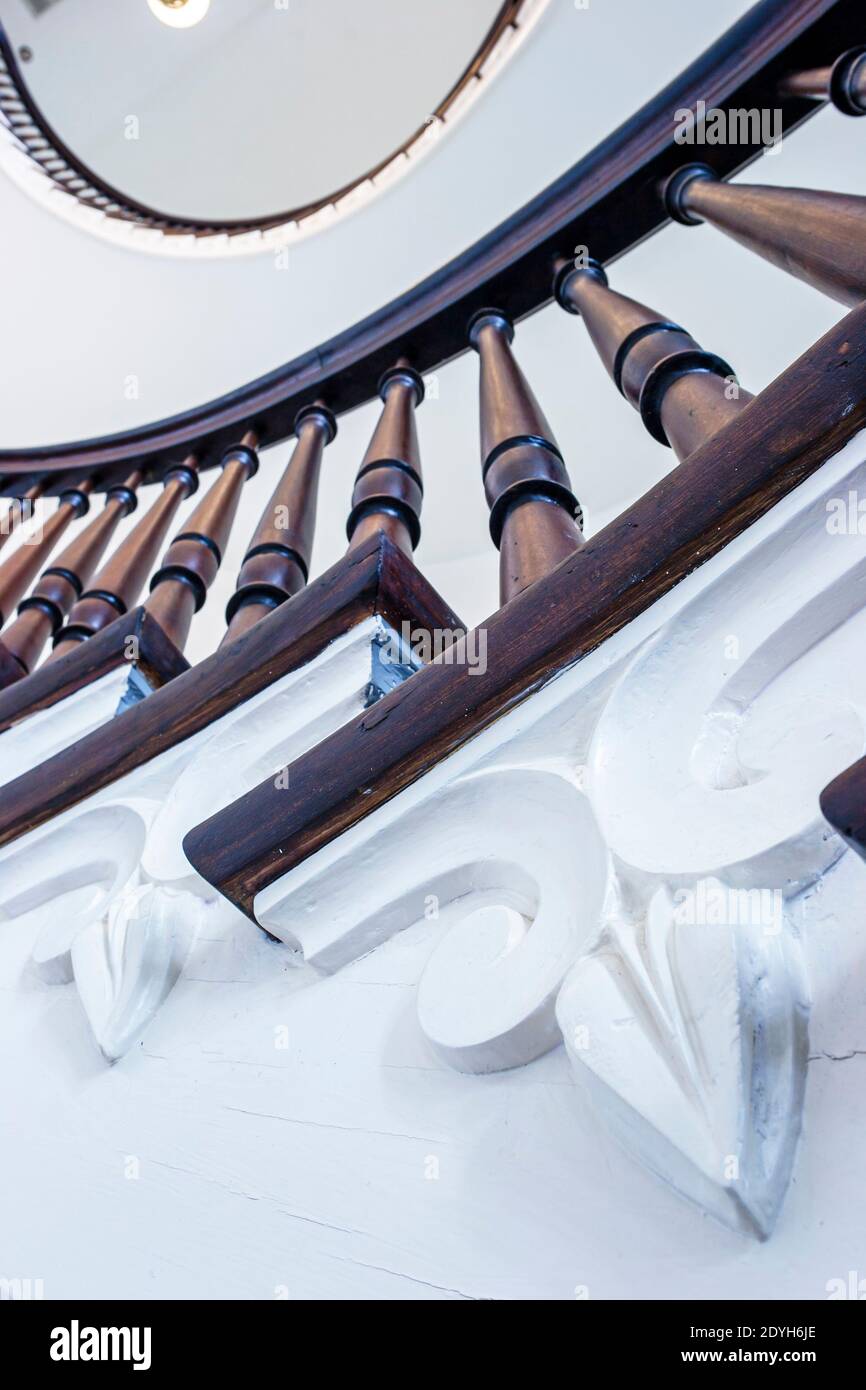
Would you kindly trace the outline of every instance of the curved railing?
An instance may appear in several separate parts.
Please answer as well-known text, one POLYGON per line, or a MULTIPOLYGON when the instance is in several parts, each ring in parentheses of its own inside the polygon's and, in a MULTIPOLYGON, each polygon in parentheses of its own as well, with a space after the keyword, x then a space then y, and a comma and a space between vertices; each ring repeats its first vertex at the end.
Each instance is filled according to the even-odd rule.
POLYGON ((854 651, 863 604, 862 505, 847 484, 862 478, 866 414, 866 198, 728 178, 827 100, 848 116, 866 115, 863 0, 764 0, 652 103, 514 217, 435 275, 336 338, 239 391, 176 418, 106 439, 0 455, 7 490, 23 498, 0 517, 0 543, 35 501, 45 513, 27 539, 0 558, 0 919, 35 939, 34 962, 52 978, 73 978, 104 1056, 123 1056, 161 1004, 206 924, 233 933, 240 912, 327 972, 357 958, 424 915, 423 949, 435 946, 419 988, 419 1026, 445 1064, 474 1073, 520 1066, 565 1040, 573 1063, 587 1067, 621 1138, 651 1170, 739 1229, 769 1234, 789 1177, 803 1102, 810 984, 823 979, 835 1006, 848 878, 808 917, 844 839, 866 858, 866 758, 841 773, 818 798, 826 776, 862 751, 862 719, 844 657, 854 651), (661 312, 620 293, 610 263, 669 219, 725 234, 849 311, 755 396, 721 356, 661 312), (593 347, 616 389, 678 465, 587 540, 567 461, 514 350, 514 321, 552 300, 593 347), (469 632, 415 565, 424 488, 417 420, 428 372, 467 350, 478 358, 481 481, 499 561, 499 609, 469 632), (264 447, 292 434, 296 441, 247 546, 216 649, 192 666, 183 654, 190 626, 215 580, 244 488, 264 447), (310 573, 318 480, 341 414, 377 393, 382 400, 347 509, 347 552, 323 574, 310 573), (750 904, 680 918, 677 904, 713 884, 750 904), (145 479, 160 478, 156 499, 103 562, 145 479), (202 492, 163 552, 171 522, 199 486, 202 492), (753 915, 752 893, 774 900, 771 916, 753 915), (592 990, 606 1002, 586 1014, 592 990))
POLYGON ((350 549, 384 537, 409 560, 419 540, 423 484, 414 416, 424 394, 424 375, 473 348, 481 362, 482 476, 494 545, 499 549, 503 605, 550 572, 582 542, 580 507, 553 432, 510 350, 516 321, 552 300, 582 318, 618 388, 640 411, 649 432, 685 460, 751 401, 720 357, 701 348, 685 331, 611 290, 603 268, 672 218, 687 223, 706 220, 845 303, 859 304, 866 270, 865 201, 809 191, 754 189, 728 183, 728 177, 758 156, 769 138, 760 113, 773 113, 772 140, 790 131, 828 99, 850 116, 866 113, 866 63, 859 0, 763 0, 644 108, 510 219, 418 285, 336 337, 238 390, 168 420, 88 441, 0 452, 2 491, 16 500, 0 519, 0 547, 37 499, 58 494, 58 506, 37 536, 0 562, 0 626, 18 613, 0 637, 0 687, 44 682, 55 692, 71 657, 106 629, 115 645, 124 638, 123 617, 137 634, 141 611, 156 648, 171 647, 166 667, 174 675, 193 619, 215 577, 246 481, 258 470, 261 450, 296 435, 296 449, 269 505, 290 515, 285 534, 268 512, 253 537, 228 614, 230 639, 307 584, 320 459, 341 414, 381 394, 382 415, 357 476, 347 524, 350 549), (217 464, 221 471, 157 566, 143 611, 135 608, 177 509, 217 464), (136 506, 140 486, 161 480, 164 492, 105 565, 102 561, 117 526, 136 506), (701 142, 697 165, 689 136, 700 135, 691 111, 735 124, 731 139, 701 142), (100 492, 105 505, 57 557, 54 548, 100 492), (33 673, 50 639, 57 674, 33 673))
MULTIPOLYGON (((821 94, 805 96, 790 86, 790 74, 827 68, 864 35, 859 0, 762 0, 642 110, 518 212, 441 269, 370 316, 277 369, 206 404, 149 425, 95 439, 50 446, 0 450, 0 473, 7 496, 41 479, 49 493, 87 475, 98 474, 99 489, 119 481, 133 463, 153 481, 194 451, 200 470, 210 467, 250 428, 267 446, 290 437, 297 410, 321 398, 337 416, 375 397, 380 374, 402 356, 424 375, 468 349, 467 324, 476 310, 493 303, 515 321, 550 302, 555 264, 585 245, 600 262, 609 263, 665 224, 669 216, 662 193, 664 181, 684 160, 684 147, 678 143, 676 113, 701 101, 713 109, 777 108, 786 134, 817 110, 821 94)), ((764 146, 757 144, 704 144, 700 158, 724 179, 756 159, 764 146)))
MULTIPOLYGON (((850 307, 866 299, 866 200, 812 191, 732 185, 727 178, 759 155, 768 137, 759 113, 772 112, 774 141, 828 100, 849 115, 866 114, 866 61, 860 0, 763 0, 641 111, 513 217, 425 281, 328 342, 226 396, 166 421, 81 443, 0 452, 4 492, 20 500, 1 519, 0 546, 37 498, 58 493, 58 506, 38 534, 0 563, 0 685, 0 726, 91 677, 101 660, 122 661, 127 637, 134 637, 152 685, 176 676, 191 623, 216 575, 245 483, 258 470, 260 450, 294 435, 298 442, 246 554, 227 616, 229 642, 307 586, 320 462, 341 414, 380 394, 383 411, 357 475, 347 522, 349 609, 357 602, 358 554, 370 551, 373 574, 389 573, 400 591, 458 621, 421 590, 411 557, 419 539, 423 484, 414 413, 424 397, 424 375, 470 348, 480 357, 482 473, 492 539, 499 552, 504 626, 514 599, 560 572, 583 542, 581 510, 557 441, 511 350, 515 321, 552 300, 581 319, 620 392, 638 409, 649 432, 695 470, 722 430, 733 449, 741 411, 761 437, 775 428, 772 389, 754 401, 719 356, 702 348, 685 330, 609 287, 604 267, 668 221, 708 222, 850 307), (216 464, 221 470, 153 571, 146 603, 135 607, 178 508, 216 464), (699 105, 736 129, 733 139, 700 142, 700 162, 683 134, 699 105), (141 485, 160 480, 164 491, 106 563, 102 560, 117 526, 135 507, 141 485), (105 505, 56 557, 53 549, 101 491, 105 505), (54 654, 35 671, 50 640, 54 654)), ((800 455, 821 462, 824 446, 859 428, 862 401, 847 409, 844 379, 830 376, 826 397, 818 392, 781 482, 767 463, 754 485, 758 494, 791 485, 800 455)), ((656 558, 669 581, 679 563, 662 545, 656 558)), ((852 317, 850 361, 859 360, 861 324, 852 317)), ((718 487, 713 482, 707 514, 715 517, 718 487)), ((416 689, 431 691, 437 677, 428 674, 416 689)), ((117 758, 113 743, 104 750, 109 769, 117 758)), ((809 381, 809 363, 789 378, 809 381)), ((734 507, 734 479, 722 507, 734 507)), ((461 738, 475 726, 460 715, 461 738)), ((405 737, 426 729, 420 718, 405 737)), ((258 674, 269 680, 269 657, 258 674)))
POLYGON ((114 187, 86 165, 64 142, 32 97, 9 38, 0 23, 0 120, 19 147, 58 190, 110 219, 173 237, 232 238, 304 223, 322 210, 339 204, 402 158, 411 158, 418 147, 426 143, 432 125, 444 125, 520 24, 523 11, 529 8, 525 0, 505 0, 474 57, 426 122, 378 163, 338 189, 317 200, 267 216, 239 219, 203 219, 175 216, 147 206, 114 187))
MULTIPOLYGON (((139 772, 180 778, 199 737, 221 726, 237 756, 172 819, 172 874, 197 875, 250 917, 284 876, 410 787, 640 616, 798 486, 866 428, 866 198, 729 180, 768 142, 761 115, 771 113, 773 141, 828 100, 849 117, 866 114, 866 51, 861 0, 763 0, 658 97, 507 222, 419 285, 327 343, 233 393, 172 419, 99 440, 0 453, 5 492, 22 499, 0 518, 0 541, 47 492, 60 496, 25 544, 12 545, 0 564, 0 856, 8 868, 17 842, 139 772), (730 365, 663 314, 618 292, 605 267, 669 220, 707 224, 849 308, 848 315, 755 397, 738 382, 730 365), (578 319, 620 394, 680 464, 588 541, 565 457, 513 349, 514 322, 551 301, 578 319), (416 413, 424 400, 424 375, 466 351, 478 354, 481 481, 499 560, 500 609, 470 634, 414 564, 424 492, 416 413), (217 575, 245 485, 257 470, 261 449, 293 435, 296 442, 245 551, 218 648, 191 669, 183 653, 190 627, 217 575), (378 395, 382 405, 357 473, 346 520, 347 552, 323 575, 310 574, 319 474, 342 413, 378 395), (316 726, 315 738, 284 742, 293 702, 282 697, 300 672, 335 651, 353 652, 355 698, 324 717, 312 681, 302 702, 316 726), (144 481, 164 484, 155 501, 104 560, 144 481), (697 107, 730 137, 692 147, 697 107), (179 508, 200 486, 203 492, 164 551, 162 546, 179 508), (484 634, 484 662, 469 660, 474 639, 484 634), (85 523, 96 492, 105 500, 85 523)), ((864 852, 861 765, 824 799, 829 820, 864 852)), ((36 886, 8 890, 7 905, 47 901, 40 852, 27 859, 36 886)), ((88 816, 64 820, 65 853, 87 859, 88 816)))

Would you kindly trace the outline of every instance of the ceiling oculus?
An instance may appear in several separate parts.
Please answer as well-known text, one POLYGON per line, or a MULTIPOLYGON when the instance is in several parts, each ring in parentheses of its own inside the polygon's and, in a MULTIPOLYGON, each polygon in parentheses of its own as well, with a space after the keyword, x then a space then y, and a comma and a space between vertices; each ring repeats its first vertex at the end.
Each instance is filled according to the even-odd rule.
POLYGON ((148 0, 148 5, 153 14, 168 26, 178 28, 189 28, 201 21, 208 12, 210 0, 148 0))

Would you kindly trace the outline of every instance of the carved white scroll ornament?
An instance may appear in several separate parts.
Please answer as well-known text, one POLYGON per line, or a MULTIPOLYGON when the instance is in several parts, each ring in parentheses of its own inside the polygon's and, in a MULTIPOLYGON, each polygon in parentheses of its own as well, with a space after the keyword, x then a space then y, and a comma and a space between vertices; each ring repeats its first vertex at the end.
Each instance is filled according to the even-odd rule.
POLYGON ((866 722, 866 554, 858 526, 834 526, 839 500, 866 490, 863 436, 637 620, 409 788, 256 896, 258 922, 323 968, 336 968, 422 917, 437 919, 439 936, 417 991, 419 1025, 438 1054, 461 1071, 476 1072, 522 1065, 564 1039, 574 1069, 617 1137, 637 1158, 701 1207, 738 1229, 765 1237, 773 1227, 792 1171, 801 1124, 810 1018, 819 1029, 834 1007, 834 970, 814 968, 825 946, 810 907, 818 890, 837 931, 832 958, 858 959, 860 908, 833 869, 845 848, 819 815, 818 792, 864 750, 866 722))
MULTIPOLYGON (((773 1227, 791 1174, 801 1127, 808 1038, 832 1019, 842 970, 863 969, 859 900, 839 878, 840 842, 819 816, 818 794, 829 779, 863 752, 866 721, 866 557, 858 526, 833 526, 838 501, 866 489, 863 436, 636 620, 360 823, 257 895, 259 924, 322 970, 337 969, 419 920, 429 920, 432 951, 418 990, 418 1024, 439 1056, 464 1072, 523 1066, 564 1040, 574 1070, 618 1139, 645 1165, 707 1211, 743 1231, 764 1237, 773 1227)), ((345 639, 347 667, 335 665, 340 645, 201 735, 0 853, 1 910, 10 918, 41 914, 39 954, 72 970, 105 1053, 119 1055, 182 970, 189 937, 206 914, 238 914, 196 878, 180 849, 184 831, 295 757, 360 707, 369 670, 369 633, 345 639)))
MULTIPOLYGON (((286 675, 197 734, 0 851, 0 925, 33 932, 33 962, 44 977, 57 983, 74 979, 96 1041, 108 1061, 123 1056, 171 991, 203 926, 249 928, 245 918, 198 877, 183 855, 181 843, 188 829, 270 775, 274 775, 404 677, 414 657, 382 620, 371 616, 334 641, 316 659, 286 675)), ((67 746, 114 715, 122 673, 115 673, 3 735, 30 766, 67 746)))

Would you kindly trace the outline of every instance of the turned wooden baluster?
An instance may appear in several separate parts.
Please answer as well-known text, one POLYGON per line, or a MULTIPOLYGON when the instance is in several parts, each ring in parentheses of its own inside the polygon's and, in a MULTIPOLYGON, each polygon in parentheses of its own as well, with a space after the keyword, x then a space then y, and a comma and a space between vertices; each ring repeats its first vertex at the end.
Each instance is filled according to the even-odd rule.
POLYGON ((666 210, 673 219, 689 226, 705 220, 767 260, 846 305, 854 306, 866 298, 866 198, 820 191, 730 184, 722 181, 706 165, 692 164, 679 169, 664 185, 666 210))
POLYGON ((134 605, 147 580, 162 543, 180 504, 198 489, 198 477, 194 455, 170 470, 165 475, 163 492, 113 554, 72 609, 66 624, 54 637, 54 650, 47 662, 57 660, 124 614, 134 605))
POLYGON ((661 443, 671 446, 679 461, 684 460, 745 408, 754 396, 737 384, 731 367, 720 357, 704 350, 687 332, 643 304, 611 290, 601 264, 590 258, 584 266, 562 261, 555 282, 555 296, 563 308, 582 317, 594 345, 617 388, 640 413, 648 432, 661 443))
POLYGON ((833 65, 789 74, 782 81, 779 87, 780 95, 830 102, 839 110, 849 116, 866 116, 866 45, 849 50, 841 55, 833 65))
POLYGON ((223 457, 221 474, 186 522, 183 529, 173 540, 151 582, 151 592, 144 606, 158 622, 179 651, 183 651, 194 615, 204 604, 207 592, 218 572, 234 520, 244 485, 258 470, 257 433, 248 430, 239 445, 229 448, 223 457))
POLYGON ((142 474, 136 469, 123 484, 108 489, 103 509, 42 574, 33 592, 19 604, 17 617, 3 635, 2 642, 5 649, 27 673, 33 670, 47 641, 59 629, 98 565, 121 519, 133 511, 137 504, 136 493, 142 474))
POLYGON ((511 350, 514 327, 499 310, 484 309, 474 315, 469 325, 469 338, 480 357, 480 413, 482 475, 490 513, 490 534, 500 553, 500 598, 502 605, 549 572, 582 544, 582 513, 553 433, 511 350))
POLYGON ((423 484, 414 409, 425 397, 422 378, 402 358, 380 378, 379 392, 384 405, 372 437, 357 474, 347 526, 350 550, 357 548, 377 532, 385 532, 397 547, 411 558, 420 538, 420 517, 423 495, 423 484))
POLYGON ((285 470, 263 513, 245 556, 238 578, 236 590, 229 601, 226 612, 227 629, 223 643, 233 640, 305 586, 308 579, 315 525, 319 478, 324 449, 336 436, 337 424, 333 415, 321 402, 301 409, 294 422, 297 443, 285 470))
POLYGON ((22 497, 14 499, 0 522, 0 550, 5 545, 9 538, 21 523, 32 515, 32 504, 43 495, 45 486, 44 482, 37 482, 24 493, 22 497))
POLYGON ((61 494, 57 508, 40 529, 34 527, 32 540, 26 536, 15 552, 0 567, 0 627, 4 623, 40 571, 44 563, 72 521, 85 515, 89 508, 89 495, 93 487, 93 479, 87 479, 75 488, 61 494))

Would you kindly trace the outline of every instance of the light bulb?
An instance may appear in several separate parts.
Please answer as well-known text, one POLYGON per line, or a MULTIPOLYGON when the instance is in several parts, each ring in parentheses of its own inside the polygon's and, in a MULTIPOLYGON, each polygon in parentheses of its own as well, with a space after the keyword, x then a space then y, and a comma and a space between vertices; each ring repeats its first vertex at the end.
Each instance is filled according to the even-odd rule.
POLYGON ((148 0, 148 5, 152 13, 162 22, 168 26, 178 28, 189 28, 201 21, 207 13, 210 5, 210 0, 148 0))

